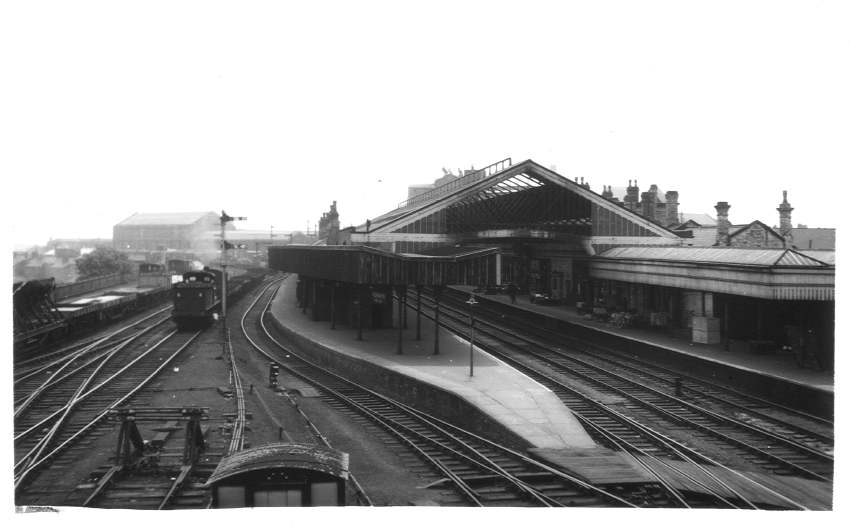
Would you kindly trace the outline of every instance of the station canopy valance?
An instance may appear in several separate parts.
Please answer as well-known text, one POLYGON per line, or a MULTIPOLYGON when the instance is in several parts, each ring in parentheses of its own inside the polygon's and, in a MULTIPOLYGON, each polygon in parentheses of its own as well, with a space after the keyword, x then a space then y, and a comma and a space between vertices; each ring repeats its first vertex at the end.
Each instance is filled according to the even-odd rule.
POLYGON ((780 300, 834 300, 835 276, 834 255, 823 254, 821 259, 792 249, 752 249, 717 247, 705 248, 677 247, 618 247, 606 251, 589 261, 589 274, 594 278, 681 288, 686 289, 780 300))
POLYGON ((496 248, 458 248, 454 254, 439 254, 433 255, 394 253, 364 246, 351 245, 321 246, 305 246, 290 245, 269 247, 269 267, 276 270, 293 273, 319 279, 357 284, 402 286, 407 285, 440 286, 445 285, 476 285, 497 283, 500 261, 500 250, 496 248))

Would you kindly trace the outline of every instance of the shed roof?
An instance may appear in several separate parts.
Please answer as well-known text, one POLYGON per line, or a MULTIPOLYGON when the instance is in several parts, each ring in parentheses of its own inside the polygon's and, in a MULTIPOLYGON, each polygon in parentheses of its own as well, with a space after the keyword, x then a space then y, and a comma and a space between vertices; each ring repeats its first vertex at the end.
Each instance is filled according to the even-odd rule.
POLYGON ((217 219, 219 217, 213 212, 207 211, 205 212, 184 212, 162 213, 135 213, 117 224, 120 226, 140 226, 163 225, 190 225, 195 223, 207 216, 211 215, 217 219))
POLYGON ((349 455, 345 453, 319 445, 292 443, 274 443, 240 451, 222 459, 206 483, 207 486, 226 478, 253 471, 277 468, 294 468, 310 470, 326 473, 344 479, 348 478, 349 455))

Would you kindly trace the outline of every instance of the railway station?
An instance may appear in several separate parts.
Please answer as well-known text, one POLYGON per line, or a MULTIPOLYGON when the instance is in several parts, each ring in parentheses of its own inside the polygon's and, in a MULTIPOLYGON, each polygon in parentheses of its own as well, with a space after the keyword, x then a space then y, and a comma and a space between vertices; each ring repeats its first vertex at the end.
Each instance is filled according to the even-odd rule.
MULTIPOLYGON (((276 323, 292 338, 301 339, 325 362, 350 376, 380 387, 411 403, 434 409, 456 422, 478 423, 485 431, 487 418, 516 429, 530 430, 529 423, 511 422, 512 404, 496 400, 491 391, 506 382, 486 369, 473 379, 475 310, 485 306, 549 328, 557 327, 599 349, 608 347, 683 367, 821 415, 832 416, 833 387, 835 251, 798 249, 792 237, 787 193, 779 207, 781 229, 774 230, 759 221, 733 228, 728 219, 729 203, 718 201, 714 243, 693 245, 694 222, 678 224, 677 193, 667 193, 667 202, 653 210, 635 207, 593 192, 582 182, 569 180, 530 160, 515 165, 507 159, 412 196, 393 210, 345 230, 336 225, 336 201, 325 215, 325 245, 279 246, 269 248, 269 267, 299 276, 289 308, 278 307, 276 323), (467 329, 452 328, 470 342, 469 365, 459 350, 447 353, 439 333, 441 300, 453 297, 455 305, 468 308, 467 329), (434 331, 429 343, 421 330, 423 291, 430 305, 434 331), (452 392, 461 402, 446 403, 434 387, 452 392), (293 321, 298 310, 314 324, 293 321), (444 369, 438 377, 430 370, 439 363, 444 369), (468 375, 465 386, 450 380, 468 375), (471 417, 484 408, 485 418, 471 417)), ((554 457, 563 470, 595 480, 602 472, 622 472, 622 484, 637 476, 612 452, 601 453, 588 469, 585 437, 575 434, 560 444, 554 457)), ((549 419, 576 432, 585 428, 549 415, 549 419)), ((542 452, 540 437, 524 446, 542 452)), ((530 409, 519 397, 512 405, 530 409)))
MULTIPOLYGON (((320 217, 318 243, 268 246, 268 268, 242 267, 222 242, 221 268, 197 269, 193 261, 148 262, 164 253, 158 245, 142 254, 135 281, 113 276, 62 286, 48 280, 29 280, 15 285, 15 489, 21 503, 144 509, 331 505, 673 507, 824 510, 832 508, 835 255, 803 230, 789 228, 791 207, 786 193, 778 207, 780 228, 758 221, 732 225, 727 202, 717 202, 718 220, 678 213, 678 194, 629 183, 622 201, 609 186, 600 194, 533 161, 505 160, 416 188, 395 209, 342 229, 336 202, 320 217), (62 389, 83 376, 70 402, 62 389), (112 400, 105 411, 96 401, 112 400)), ((139 247, 147 243, 139 230, 153 219, 138 217, 124 225, 139 247)), ((188 221, 181 221, 152 230, 156 236, 183 236, 188 221)), ((240 239, 226 224, 234 219, 222 211, 219 221, 226 238, 240 239)), ((204 225, 192 227, 209 234, 212 218, 190 214, 204 225)))
POLYGON ((592 192, 587 185, 566 179, 530 160, 514 165, 508 158, 410 198, 393 210, 353 228, 327 227, 326 247, 271 247, 270 267, 302 276, 303 300, 316 320, 354 314, 358 325, 381 327, 391 309, 391 289, 405 303, 408 293, 424 287, 471 286, 484 293, 510 289, 538 303, 557 305, 597 319, 614 317, 626 324, 654 328, 680 336, 690 344, 721 345, 726 357, 750 353, 778 353, 783 346, 792 347, 802 363, 830 371, 834 352, 835 251, 795 249, 790 234, 790 207, 785 194, 778 210, 785 238, 759 221, 730 232, 729 203, 719 202, 715 244, 705 247, 687 245, 683 232, 664 227, 656 220, 678 218, 675 200, 665 202, 667 215, 647 217, 617 201, 592 192), (353 299, 365 289, 378 294, 353 299), (442 268, 452 258, 455 267, 442 268), (353 311, 353 302, 366 303, 353 311))

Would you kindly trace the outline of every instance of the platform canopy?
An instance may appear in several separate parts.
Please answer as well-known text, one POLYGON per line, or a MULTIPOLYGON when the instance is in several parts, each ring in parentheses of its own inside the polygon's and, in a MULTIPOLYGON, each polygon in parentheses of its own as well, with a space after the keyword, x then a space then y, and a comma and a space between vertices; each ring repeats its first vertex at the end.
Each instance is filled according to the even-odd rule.
POLYGON ((792 249, 763 249, 675 247, 621 247, 608 250, 589 262, 589 273, 594 278, 639 283, 776 300, 805 300, 834 301, 835 279, 834 254, 823 254, 820 259, 792 249))
POLYGON ((681 245, 681 239, 671 231, 565 177, 530 160, 514 164, 506 159, 400 203, 398 207, 353 230, 350 243, 423 242, 439 243, 480 242, 490 239, 523 238, 580 241, 591 252, 615 245, 681 245))
POLYGON ((500 253, 498 248, 471 249, 459 247, 454 254, 429 255, 393 253, 365 246, 307 246, 289 245, 269 247, 269 268, 319 279, 365 285, 421 285, 426 286, 495 284, 499 275, 500 253))

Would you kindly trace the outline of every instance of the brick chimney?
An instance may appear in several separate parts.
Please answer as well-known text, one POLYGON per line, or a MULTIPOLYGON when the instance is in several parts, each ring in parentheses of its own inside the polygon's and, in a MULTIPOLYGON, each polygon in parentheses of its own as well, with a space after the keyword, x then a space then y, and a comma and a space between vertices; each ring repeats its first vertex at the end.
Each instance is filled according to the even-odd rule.
POLYGON ((603 185, 602 197, 606 199, 612 199, 613 195, 612 191, 610 186, 607 186, 603 185))
POLYGON ((651 221, 655 222, 655 194, 651 192, 644 192, 640 194, 641 198, 640 205, 640 214, 651 221))
POLYGON ((678 200, 678 191, 668 191, 665 195, 667 206, 666 226, 670 226, 679 223, 678 200))
POLYGON ((627 188, 627 192, 624 198, 624 202, 627 208, 634 211, 638 210, 639 194, 639 188, 637 184, 637 180, 634 180, 634 184, 632 184, 632 180, 629 180, 629 185, 627 188))
POLYGON ((729 246, 729 231, 730 223, 728 217, 728 212, 731 206, 726 202, 718 202, 715 207, 717 214, 717 226, 716 241, 715 245, 720 246, 729 246))
POLYGON ((787 191, 783 189, 783 201, 776 210, 779 212, 780 223, 779 232, 786 240, 790 242, 791 231, 792 227, 791 212, 795 209, 787 202, 787 191))

